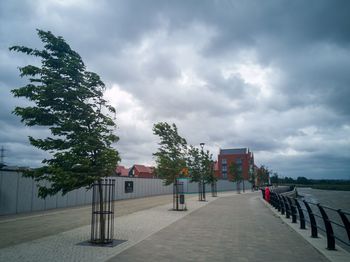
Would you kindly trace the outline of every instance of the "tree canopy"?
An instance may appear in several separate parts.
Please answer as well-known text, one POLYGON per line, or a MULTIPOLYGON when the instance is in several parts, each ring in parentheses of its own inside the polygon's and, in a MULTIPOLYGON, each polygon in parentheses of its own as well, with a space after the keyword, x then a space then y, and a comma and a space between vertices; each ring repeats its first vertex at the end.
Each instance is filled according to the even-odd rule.
POLYGON ((186 159, 187 147, 187 143, 185 139, 178 134, 178 130, 175 124, 170 125, 165 122, 160 122, 153 125, 153 133, 158 136, 160 139, 158 152, 154 153, 156 163, 157 167, 156 168, 158 177, 164 180, 166 185, 168 185, 174 182, 176 178, 186 177, 187 173, 186 159))
POLYGON ((262 166, 258 169, 258 176, 261 184, 262 183, 268 183, 269 181, 270 176, 271 172, 268 167, 265 167, 264 165, 260 165, 262 166))
POLYGON ((37 181, 48 180, 51 186, 44 186, 39 182, 39 196, 44 197, 55 194, 61 191, 63 195, 70 191, 83 186, 89 187, 95 181, 112 173, 119 159, 118 153, 111 145, 119 139, 113 132, 116 125, 113 118, 115 110, 103 97, 105 86, 99 76, 95 73, 87 71, 80 55, 69 46, 62 37, 56 36, 49 31, 37 30, 38 35, 43 43, 44 49, 40 50, 22 46, 11 46, 10 50, 40 58, 41 66, 28 65, 19 68, 20 76, 28 78, 29 83, 24 86, 12 90, 14 97, 23 97, 32 102, 30 106, 15 108, 14 113, 21 117, 21 121, 28 126, 44 126, 50 129, 51 136, 44 138, 29 137, 29 141, 33 146, 51 153, 52 158, 42 160, 43 166, 26 172, 27 176, 33 177, 37 181))
POLYGON ((191 145, 188 151, 187 162, 189 173, 191 180, 191 182, 199 182, 202 178, 202 157, 201 153, 199 149, 191 145))

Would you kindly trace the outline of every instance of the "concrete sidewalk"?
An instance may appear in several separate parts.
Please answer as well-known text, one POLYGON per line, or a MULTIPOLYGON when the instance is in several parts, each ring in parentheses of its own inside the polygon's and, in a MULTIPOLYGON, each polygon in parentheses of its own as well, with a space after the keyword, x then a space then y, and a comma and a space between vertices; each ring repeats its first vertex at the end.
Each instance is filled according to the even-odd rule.
MULTIPOLYGON (((3 248, 53 235, 87 225, 90 225, 91 221, 91 205, 85 205, 87 206, 58 209, 26 214, 6 216, 0 217, 0 248, 3 248)), ((115 210, 115 217, 123 216, 147 209, 166 204, 171 203, 172 199, 172 195, 159 195, 161 196, 156 196, 134 199, 120 200, 114 202, 115 210)))
MULTIPOLYGON (((147 209, 121 216, 115 219, 115 237, 120 240, 127 240, 115 247, 95 247, 78 245, 80 243, 89 239, 90 231, 90 226, 88 225, 18 244, 0 248, 0 261, 133 261, 294 261, 328 261, 323 255, 319 253, 308 243, 268 209, 260 199, 260 193, 237 194, 234 192, 220 193, 218 198, 207 197, 208 202, 199 202, 196 195, 187 199, 188 212, 170 211, 172 204, 160 205, 147 209)), ((62 215, 57 216, 62 220, 66 220, 66 216, 62 215)), ((139 199, 140 203, 152 200, 143 200, 139 199)), ((167 196, 170 201, 172 196, 167 196)))
POLYGON ((239 195, 221 198, 196 211, 134 246, 128 249, 111 259, 110 262, 115 261, 225 261, 303 261, 307 262, 314 261, 329 261, 306 241, 287 226, 264 205, 257 194, 243 194, 239 195))

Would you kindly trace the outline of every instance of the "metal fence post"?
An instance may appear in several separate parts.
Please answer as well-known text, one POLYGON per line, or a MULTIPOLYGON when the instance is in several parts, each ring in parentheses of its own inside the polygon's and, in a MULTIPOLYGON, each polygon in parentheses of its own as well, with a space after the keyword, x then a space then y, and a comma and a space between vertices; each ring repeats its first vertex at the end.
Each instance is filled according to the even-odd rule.
POLYGON ((344 212, 340 209, 338 210, 337 211, 340 216, 342 220, 348 236, 349 242, 350 240, 350 223, 344 212))
POLYGON ((281 201, 278 193, 276 193, 277 208, 277 209, 280 213, 281 209, 281 201))
POLYGON ((281 209, 281 214, 284 215, 285 213, 285 205, 283 199, 281 195, 278 195, 280 201, 281 209))
POLYGON ((303 202, 308 212, 309 217, 311 226, 311 236, 312 238, 316 238, 318 237, 317 234, 317 226, 315 218, 313 212, 308 203, 304 200, 303 201, 303 202))
POLYGON ((282 195, 282 198, 284 202, 286 211, 286 218, 290 218, 290 208, 287 201, 285 196, 282 195))
POLYGON ((327 238, 327 249, 331 250, 335 250, 335 241, 334 234, 331 223, 328 217, 328 216, 323 208, 320 204, 317 204, 318 207, 322 216, 326 230, 327 238))
POLYGON ((300 229, 306 229, 305 224, 305 219, 303 211, 301 208, 301 207, 297 199, 294 199, 295 201, 296 206, 298 210, 300 223, 300 229))
POLYGON ((297 223, 296 210, 296 209, 292 202, 291 198, 287 197, 286 197, 288 201, 291 211, 292 219, 292 223, 297 223))

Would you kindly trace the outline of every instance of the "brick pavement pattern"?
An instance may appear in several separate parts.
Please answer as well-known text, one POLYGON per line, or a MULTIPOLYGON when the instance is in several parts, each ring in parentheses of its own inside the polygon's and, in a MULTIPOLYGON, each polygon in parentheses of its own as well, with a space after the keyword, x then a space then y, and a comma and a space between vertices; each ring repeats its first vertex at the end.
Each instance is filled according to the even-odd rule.
POLYGON ((119 261, 243 261, 306 261, 328 261, 327 259, 271 212, 262 202, 257 194, 242 194, 217 199, 217 200, 181 219, 164 229, 156 233, 134 246, 122 252, 108 262, 119 261))
POLYGON ((196 195, 188 196, 187 203, 189 211, 185 212, 168 211, 171 207, 171 196, 155 198, 135 199, 117 203, 120 216, 115 219, 115 237, 127 241, 115 247, 95 247, 78 245, 83 241, 89 240, 90 228, 86 220, 77 218, 88 215, 88 209, 70 209, 24 217, 9 218, 0 220, 0 230, 9 236, 13 229, 19 237, 23 232, 25 236, 17 243, 6 244, 5 234, 0 234, 3 245, 0 249, 0 261, 33 261, 37 262, 86 261, 202 261, 319 261, 329 261, 279 218, 261 201, 259 193, 239 194, 232 192, 220 193, 218 198, 207 197, 208 202, 199 202, 196 195), (71 219, 78 219, 77 227, 66 230, 67 226, 72 223, 71 219), (51 231, 47 228, 56 224, 55 230, 51 231), (51 235, 41 237, 47 230, 51 235), (42 222, 41 229, 38 223, 38 218, 42 222), (25 224, 35 226, 31 229, 25 224), (10 230, 5 230, 8 225, 10 230))

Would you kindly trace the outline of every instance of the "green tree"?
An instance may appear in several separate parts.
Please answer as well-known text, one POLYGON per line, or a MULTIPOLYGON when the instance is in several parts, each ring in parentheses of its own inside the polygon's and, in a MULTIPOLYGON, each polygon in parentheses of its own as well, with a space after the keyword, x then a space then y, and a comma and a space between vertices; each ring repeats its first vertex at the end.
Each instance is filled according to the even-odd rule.
POLYGON ((203 167, 204 179, 206 183, 211 184, 216 182, 217 181, 217 177, 214 174, 214 163, 212 153, 211 155, 208 150, 204 152, 202 163, 203 163, 203 167))
POLYGON ((260 179, 260 183, 263 184, 268 184, 271 172, 268 168, 263 165, 261 165, 261 166, 258 170, 258 176, 260 179))
MULTIPOLYGON (((191 145, 188 151, 187 164, 191 180, 191 182, 200 182, 199 186, 205 187, 205 184, 211 184, 215 183, 216 179, 214 175, 213 164, 212 156, 209 151, 200 150, 192 146, 191 145)), ((203 189, 202 192, 202 196, 205 200, 205 194, 203 189)))
POLYGON ((249 172, 249 182, 251 183, 252 187, 252 191, 253 191, 256 185, 255 184, 256 176, 254 170, 254 168, 252 167, 250 167, 249 172))
POLYGON ((185 177, 186 175, 187 146, 187 141, 178 134, 178 130, 175 124, 170 125, 165 122, 161 122, 153 125, 153 133, 158 136, 160 139, 158 152, 154 153, 155 158, 158 177, 164 180, 166 185, 168 185, 175 182, 177 178, 185 177))
POLYGON ((277 186, 279 181, 278 174, 275 172, 274 172, 272 177, 271 178, 271 183, 276 185, 277 186))
POLYGON ((240 183, 241 183, 243 179, 242 172, 241 168, 234 162, 232 162, 229 166, 229 170, 228 168, 229 173, 230 181, 235 182, 236 182, 237 192, 240 193, 240 183))
POLYGON ((310 181, 305 177, 297 177, 296 182, 298 184, 302 184, 306 185, 310 184, 310 181))
POLYGON ((202 159, 201 153, 199 149, 194 147, 191 145, 188 151, 187 160, 187 165, 191 182, 200 182, 202 178, 202 159))
MULTIPOLYGON (((115 110, 103 97, 105 86, 98 75, 87 70, 79 54, 71 49, 62 37, 57 37, 49 31, 36 30, 45 48, 40 50, 22 46, 11 46, 10 50, 40 58, 41 66, 28 65, 19 68, 20 76, 28 78, 29 83, 24 86, 12 90, 14 97, 23 97, 32 102, 30 106, 15 108, 14 113, 21 117, 21 121, 28 126, 44 126, 50 130, 51 136, 44 138, 35 138, 30 136, 29 140, 32 145, 42 150, 49 152, 51 158, 42 160, 43 166, 26 172, 25 175, 34 178, 39 184, 39 196, 43 198, 61 192, 63 195, 72 190, 83 187, 91 187, 95 180, 99 182, 99 192, 102 197, 101 178, 111 175, 117 163, 120 159, 117 151, 111 145, 119 139, 113 132, 116 126, 113 117, 115 110), (50 181, 49 186, 45 186, 39 181, 50 181)), ((103 218, 101 224, 101 230, 104 234, 103 225, 103 218)), ((100 235, 103 240, 105 235, 100 235)))

